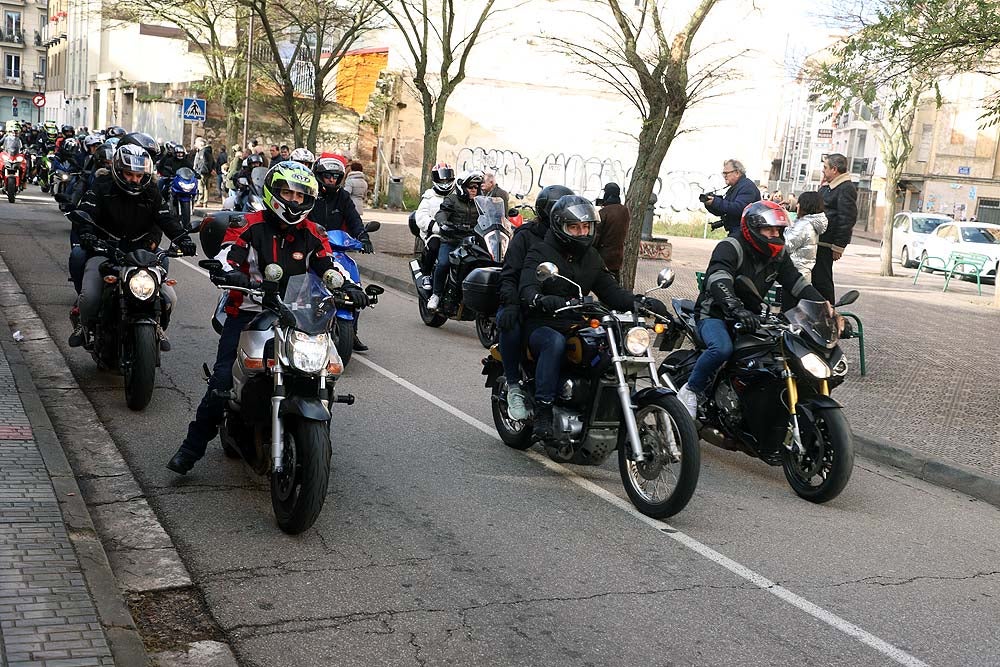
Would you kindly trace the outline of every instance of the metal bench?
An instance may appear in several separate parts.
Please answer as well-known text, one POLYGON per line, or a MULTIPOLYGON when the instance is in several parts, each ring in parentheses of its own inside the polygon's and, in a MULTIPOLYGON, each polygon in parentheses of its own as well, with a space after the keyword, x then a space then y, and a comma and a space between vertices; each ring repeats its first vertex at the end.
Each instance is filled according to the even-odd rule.
POLYGON ((982 296, 981 283, 981 278, 987 264, 992 263, 992 259, 986 255, 976 253, 952 252, 947 259, 925 255, 921 259, 913 283, 915 285, 924 268, 931 272, 938 270, 945 273, 945 283, 942 291, 947 291, 949 283, 953 276, 972 277, 976 279, 978 294, 982 296), (930 266, 932 263, 941 265, 939 267, 930 266))

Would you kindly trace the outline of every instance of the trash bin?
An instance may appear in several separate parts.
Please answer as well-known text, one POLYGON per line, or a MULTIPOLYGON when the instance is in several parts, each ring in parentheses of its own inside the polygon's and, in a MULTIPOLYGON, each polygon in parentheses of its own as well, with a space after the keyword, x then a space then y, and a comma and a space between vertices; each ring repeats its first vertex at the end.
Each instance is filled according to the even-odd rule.
POLYGON ((390 208, 397 209, 403 208, 403 181, 402 177, 391 177, 389 180, 387 198, 387 204, 390 208))
POLYGON ((650 195, 648 204, 643 218, 641 232, 641 240, 646 241, 651 240, 653 235, 652 231, 653 225, 655 206, 657 199, 656 193, 651 193, 650 195))

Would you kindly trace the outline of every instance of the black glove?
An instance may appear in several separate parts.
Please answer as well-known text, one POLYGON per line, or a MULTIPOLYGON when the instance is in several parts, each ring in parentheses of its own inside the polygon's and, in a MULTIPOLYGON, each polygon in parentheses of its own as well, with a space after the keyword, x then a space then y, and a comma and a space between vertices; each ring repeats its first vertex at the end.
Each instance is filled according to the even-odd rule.
POLYGON ((366 308, 370 303, 369 297, 360 287, 354 286, 346 286, 343 291, 353 303, 356 308, 366 308))
POLYGON ((92 251, 99 245, 100 241, 96 235, 88 233, 80 235, 80 246, 87 251, 92 251))
POLYGON ((367 236, 361 239, 362 246, 362 254, 374 254, 374 247, 371 240, 367 236))
POLYGON ((184 256, 195 256, 197 253, 197 246, 187 233, 172 241, 173 244, 178 246, 184 256))
POLYGON ((558 309, 567 306, 567 300, 563 297, 552 295, 539 295, 534 298, 533 306, 547 313, 553 313, 558 309))
POLYGON ((745 333, 753 333, 759 328, 761 321, 759 316, 744 308, 737 308, 732 312, 731 316, 742 328, 745 333))
POLYGON ((213 284, 220 286, 227 286, 245 288, 249 288, 250 282, 249 276, 243 272, 234 270, 226 272, 213 273, 209 276, 213 284))
POLYGON ((515 328, 520 318, 520 309, 515 305, 504 305, 496 317, 496 324, 501 330, 509 331, 515 328))
POLYGON ((642 297, 640 300, 642 306, 656 314, 662 317, 666 317, 668 315, 668 311, 666 305, 658 299, 649 297, 642 297))

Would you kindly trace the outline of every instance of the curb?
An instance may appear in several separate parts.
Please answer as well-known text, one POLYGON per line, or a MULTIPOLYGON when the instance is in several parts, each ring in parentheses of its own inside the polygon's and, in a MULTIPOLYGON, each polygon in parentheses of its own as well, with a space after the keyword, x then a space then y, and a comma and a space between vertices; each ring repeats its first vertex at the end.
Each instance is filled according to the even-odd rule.
POLYGON ((380 271, 369 268, 359 265, 359 270, 360 274, 372 280, 417 298, 418 294, 416 288, 410 281, 403 280, 380 271))
POLYGON ((988 474, 966 465, 950 462, 940 458, 928 455, 906 446, 893 444, 881 438, 854 433, 855 452, 871 460, 892 466, 929 483, 961 492, 1000 508, 1000 477, 988 474))
POLYGON ((33 431, 34 438, 50 476, 70 539, 76 551, 78 560, 106 636, 116 665, 128 666, 149 664, 149 658, 132 616, 122 594, 71 467, 40 398, 27 364, 7 330, 7 335, 0 333, 0 343, 19 389, 19 395, 33 431))

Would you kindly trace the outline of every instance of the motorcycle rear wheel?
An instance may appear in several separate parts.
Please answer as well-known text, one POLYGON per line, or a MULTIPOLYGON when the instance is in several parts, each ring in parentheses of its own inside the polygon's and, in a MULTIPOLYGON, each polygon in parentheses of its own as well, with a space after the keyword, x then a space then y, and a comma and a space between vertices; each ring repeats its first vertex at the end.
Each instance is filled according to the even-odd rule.
POLYGON ((424 324, 433 328, 440 328, 448 319, 446 316, 439 313, 433 312, 427 309, 427 300, 421 297, 418 297, 418 306, 420 316, 424 324))
POLYGON ((131 410, 138 411, 144 409, 150 402, 154 387, 157 350, 159 345, 155 327, 151 325, 138 325, 125 332, 125 346, 128 348, 122 361, 124 368, 124 383, 126 403, 131 410))
POLYGON ((16 177, 12 176, 8 176, 6 180, 6 191, 7 197, 10 203, 14 203, 16 198, 17 188, 16 177))
POLYGON ((326 499, 330 471, 331 449, 329 430, 329 423, 303 419, 286 419, 285 424, 284 470, 279 474, 272 472, 270 485, 272 506, 279 529, 288 534, 299 534, 312 526, 320 514, 326 499))
POLYGON ((494 318, 486 315, 478 314, 475 322, 477 335, 482 346, 486 349, 490 349, 492 345, 497 343, 499 338, 498 329, 494 318))
POLYGON ((834 408, 818 409, 813 413, 814 421, 810 422, 804 412, 798 417, 806 454, 800 459, 784 448, 782 465, 786 479, 796 494, 802 498, 815 503, 827 502, 838 496, 846 486, 852 474, 854 455, 851 429, 841 409, 834 408))
POLYGON ((624 420, 620 425, 618 443, 619 468, 622 481, 631 502, 642 513, 653 518, 661 519, 673 516, 685 508, 694 493, 700 473, 700 451, 698 435, 694 424, 681 402, 673 395, 653 397, 640 403, 635 415, 644 452, 653 457, 638 463, 629 459, 630 444, 624 420), (680 452, 680 460, 674 460, 667 447, 666 437, 672 438, 680 452))
POLYGON ((491 395, 492 413, 497 431, 502 441, 509 447, 519 450, 526 450, 532 445, 532 424, 530 420, 517 421, 512 419, 508 412, 506 396, 506 379, 501 376, 494 384, 491 395))

